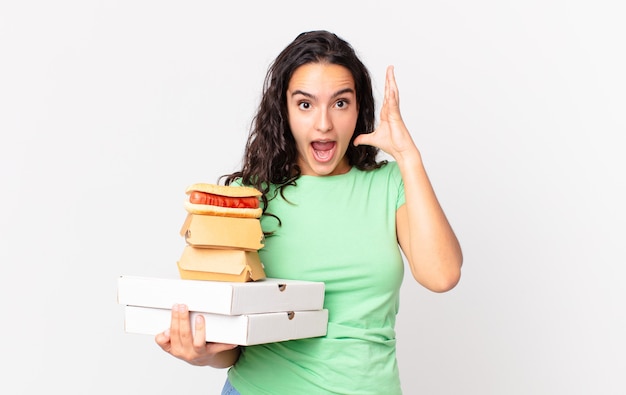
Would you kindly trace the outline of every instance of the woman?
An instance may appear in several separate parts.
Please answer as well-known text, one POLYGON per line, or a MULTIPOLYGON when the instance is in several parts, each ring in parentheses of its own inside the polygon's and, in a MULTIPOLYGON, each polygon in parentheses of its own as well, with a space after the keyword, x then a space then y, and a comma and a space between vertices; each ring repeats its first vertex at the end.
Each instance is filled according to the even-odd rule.
POLYGON ((323 337, 243 347, 205 342, 202 317, 195 321, 196 336, 192 336, 188 312, 184 304, 173 309, 171 329, 156 336, 156 342, 167 352, 194 365, 205 365, 221 368, 230 367, 223 394, 401 394, 396 357, 395 322, 404 267, 400 247, 416 281, 434 292, 447 292, 459 282, 462 257, 460 246, 438 202, 423 165, 420 153, 401 117, 398 92, 392 66, 388 67, 379 125, 375 127, 374 101, 369 73, 348 43, 326 30, 302 33, 281 52, 268 70, 262 99, 247 143, 242 170, 226 177, 226 182, 253 186, 262 191, 264 214, 261 221, 266 237, 264 248, 259 251, 268 277, 320 281, 326 285, 325 306, 329 311, 328 333, 323 337), (395 158, 390 162, 375 160, 380 149, 395 158))

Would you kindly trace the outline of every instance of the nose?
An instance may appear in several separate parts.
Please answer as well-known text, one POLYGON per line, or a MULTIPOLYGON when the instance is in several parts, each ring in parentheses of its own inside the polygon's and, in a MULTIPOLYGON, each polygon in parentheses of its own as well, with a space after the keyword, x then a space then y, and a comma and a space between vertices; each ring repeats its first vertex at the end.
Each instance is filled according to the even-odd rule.
POLYGON ((315 129, 323 133, 330 131, 333 127, 332 120, 328 110, 324 109, 320 110, 316 119, 315 129))

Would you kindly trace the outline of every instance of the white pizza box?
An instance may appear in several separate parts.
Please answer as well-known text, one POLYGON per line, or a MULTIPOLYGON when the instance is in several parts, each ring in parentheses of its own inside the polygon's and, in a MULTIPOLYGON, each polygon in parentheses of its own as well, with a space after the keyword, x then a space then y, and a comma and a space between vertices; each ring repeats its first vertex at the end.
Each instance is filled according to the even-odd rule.
MULTIPOLYGON (((198 314, 203 315, 206 323, 206 341, 220 343, 235 344, 244 346, 322 336, 326 335, 328 322, 328 310, 324 309, 313 311, 298 311, 254 314, 236 315, 229 315, 206 313, 190 311, 190 321, 193 323, 198 314)), ((133 306, 125 306, 125 333, 155 335, 170 327, 171 317, 171 310, 133 306)), ((192 330, 195 326, 191 324, 192 330)))
POLYGON ((323 282, 317 282, 269 278, 252 282, 231 282, 132 276, 119 276, 118 281, 117 299, 119 304, 135 306, 170 309, 174 304, 185 304, 192 311, 230 315, 254 314, 263 313, 293 311, 320 310, 323 308, 325 286, 323 282))

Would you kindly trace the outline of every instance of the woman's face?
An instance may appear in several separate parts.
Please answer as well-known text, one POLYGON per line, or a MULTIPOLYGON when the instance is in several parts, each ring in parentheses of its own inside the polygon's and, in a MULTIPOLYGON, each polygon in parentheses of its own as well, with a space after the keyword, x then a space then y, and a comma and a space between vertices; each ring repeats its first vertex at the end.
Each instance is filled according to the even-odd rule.
POLYGON ((289 118, 289 124, 295 140, 298 155, 297 162, 303 175, 321 176, 342 174, 351 170, 345 154, 355 129, 358 113, 354 80, 350 71, 345 67, 333 64, 317 63, 310 63, 298 67, 293 74, 287 89, 287 106, 289 118))

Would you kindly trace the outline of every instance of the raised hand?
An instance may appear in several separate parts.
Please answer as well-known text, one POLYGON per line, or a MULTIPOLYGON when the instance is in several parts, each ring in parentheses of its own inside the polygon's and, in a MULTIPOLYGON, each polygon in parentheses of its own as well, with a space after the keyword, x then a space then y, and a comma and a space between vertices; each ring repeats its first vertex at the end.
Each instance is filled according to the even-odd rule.
POLYGON ((383 104, 381 109, 380 118, 380 122, 374 133, 358 135, 353 144, 358 145, 362 144, 375 146, 392 156, 397 161, 401 161, 405 155, 412 155, 419 154, 411 136, 405 125, 400 112, 399 99, 399 92, 395 78, 393 66, 388 66, 386 72, 386 78, 383 104))

